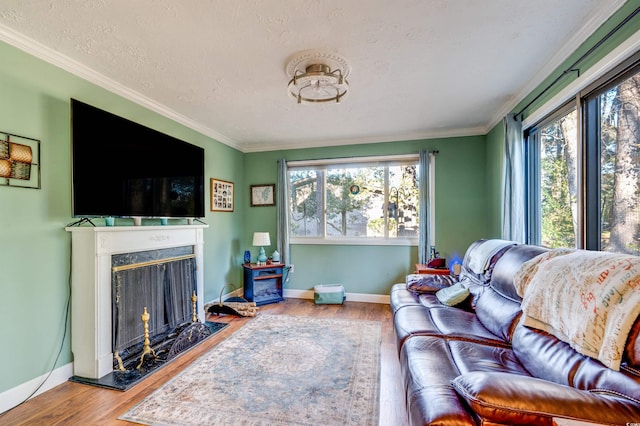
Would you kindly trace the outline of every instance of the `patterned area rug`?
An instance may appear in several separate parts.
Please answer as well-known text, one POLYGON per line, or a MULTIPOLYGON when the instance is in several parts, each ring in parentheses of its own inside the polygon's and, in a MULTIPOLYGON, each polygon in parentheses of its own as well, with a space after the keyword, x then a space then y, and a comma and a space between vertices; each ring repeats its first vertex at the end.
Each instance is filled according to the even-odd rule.
POLYGON ((119 419, 151 425, 377 425, 379 412, 379 388, 381 323, 373 321, 360 321, 260 314, 126 413, 119 419))

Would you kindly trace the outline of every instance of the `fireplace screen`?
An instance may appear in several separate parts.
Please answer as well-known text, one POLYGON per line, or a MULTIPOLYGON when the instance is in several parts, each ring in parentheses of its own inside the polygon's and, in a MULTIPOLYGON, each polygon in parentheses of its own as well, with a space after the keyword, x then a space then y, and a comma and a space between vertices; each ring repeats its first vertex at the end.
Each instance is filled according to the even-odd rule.
MULTIPOLYGON (((113 256, 112 262, 113 338, 113 351, 118 352, 144 341, 144 328, 141 316, 145 307, 150 315, 149 324, 149 336, 155 336, 168 333, 179 325, 191 321, 192 313, 192 302, 191 297, 196 287, 195 266, 195 257, 193 253, 176 252, 176 248, 141 253, 113 256)), ((192 251, 191 247, 183 249, 192 251)))

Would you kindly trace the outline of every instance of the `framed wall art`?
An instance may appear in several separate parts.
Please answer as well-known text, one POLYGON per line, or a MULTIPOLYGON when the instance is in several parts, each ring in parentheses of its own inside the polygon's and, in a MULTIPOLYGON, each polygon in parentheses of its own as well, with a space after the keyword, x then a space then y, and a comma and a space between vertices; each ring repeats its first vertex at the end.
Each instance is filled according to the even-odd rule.
POLYGON ((261 184, 259 185, 250 185, 250 201, 252 207, 259 206, 275 206, 275 184, 261 184))
POLYGON ((211 211, 234 212, 234 183, 232 182, 212 178, 210 179, 211 193, 211 211))
POLYGON ((0 185, 37 189, 41 189, 40 141, 35 139, 7 133, 0 131, 0 185))

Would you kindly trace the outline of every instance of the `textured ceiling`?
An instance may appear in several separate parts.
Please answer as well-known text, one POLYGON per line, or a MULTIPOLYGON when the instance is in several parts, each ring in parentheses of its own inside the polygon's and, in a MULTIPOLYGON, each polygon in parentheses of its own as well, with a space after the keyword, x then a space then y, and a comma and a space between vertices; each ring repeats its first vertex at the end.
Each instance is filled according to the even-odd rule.
POLYGON ((354 1, 320 0, 4 0, 0 1, 0 38, 245 152, 298 147, 399 140, 486 133, 508 111, 625 1, 621 0, 366 0, 354 1), (327 49, 348 59, 351 69, 349 94, 341 104, 299 105, 287 95, 286 59, 297 52, 315 48, 327 49))

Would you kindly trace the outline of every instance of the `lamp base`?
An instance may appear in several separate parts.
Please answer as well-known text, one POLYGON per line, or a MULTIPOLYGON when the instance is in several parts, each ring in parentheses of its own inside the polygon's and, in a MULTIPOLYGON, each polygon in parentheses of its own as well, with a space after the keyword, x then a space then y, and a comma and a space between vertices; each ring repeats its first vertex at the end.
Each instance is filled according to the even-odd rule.
POLYGON ((267 258, 265 251, 263 247, 261 247, 257 259, 257 263, 260 264, 266 264, 267 258))

